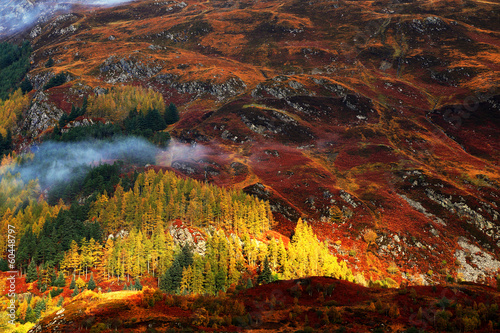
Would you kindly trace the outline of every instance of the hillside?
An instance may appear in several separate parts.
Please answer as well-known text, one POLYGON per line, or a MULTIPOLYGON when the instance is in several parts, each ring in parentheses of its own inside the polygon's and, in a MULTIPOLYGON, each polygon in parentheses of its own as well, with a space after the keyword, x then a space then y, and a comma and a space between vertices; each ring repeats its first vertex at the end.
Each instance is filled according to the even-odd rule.
MULTIPOLYGON (((350 271, 343 276, 365 285, 431 285, 462 281, 493 285, 500 270, 500 114, 500 4, 494 1, 386 0, 372 1, 175 1, 140 0, 108 7, 61 3, 59 10, 10 35, 0 29, 1 40, 17 44, 28 39, 32 48, 24 81, 14 82, 8 100, 0 102, 0 153, 12 144, 16 154, 31 152, 63 161, 56 164, 51 160, 42 165, 62 170, 79 158, 77 144, 45 151, 44 141, 70 142, 86 135, 104 139, 134 134, 150 142, 131 141, 117 149, 111 145, 96 159, 82 158, 80 167, 125 160, 98 190, 92 190, 96 180, 78 179, 87 186, 83 191, 55 186, 49 176, 36 187, 12 192, 16 199, 2 201, 2 230, 7 231, 7 221, 15 218, 23 233, 32 228, 37 243, 51 233, 42 225, 64 225, 64 210, 73 219, 83 209, 81 236, 90 239, 89 222, 100 224, 102 248, 107 236, 138 229, 147 239, 158 225, 169 229, 178 218, 201 234, 211 234, 210 225, 224 230, 227 239, 247 245, 256 239, 266 249, 273 237, 286 243, 294 237, 299 219, 306 222, 330 251, 350 271), (191 184, 173 190, 180 181, 164 182, 167 200, 149 214, 158 198, 150 193, 144 198, 142 177, 150 171, 173 174, 191 184), (209 184, 192 194, 192 179, 209 184), (168 120, 167 111, 179 110, 180 120, 168 120), (170 198, 184 209, 166 211, 170 198), (41 220, 26 223, 28 211, 41 220), (137 207, 135 216, 118 207, 137 207), (113 194, 122 178, 123 193, 113 194), (68 146, 75 151, 74 157, 64 153, 68 146), (244 193, 258 198, 257 203, 245 198, 244 193)), ((250 266, 251 257, 245 252, 241 259, 258 275, 263 267, 265 253, 250 266)), ((54 241, 64 251, 69 251, 72 238, 54 241)), ((3 161, 2 176, 10 162, 23 166, 23 158, 3 161)), ((284 263, 273 268, 288 279, 284 263)), ((23 257, 23 270, 33 258, 23 257)), ((6 182, 2 188, 13 190, 6 182)), ((41 254, 36 260, 46 262, 41 254)))
POLYGON ((232 291, 225 295, 213 297, 196 296, 183 298, 179 296, 163 296, 147 288, 142 291, 120 291, 108 293, 93 293, 81 294, 62 309, 43 319, 33 330, 45 332, 85 332, 90 328, 97 331, 104 329, 118 330, 122 332, 134 332, 147 330, 151 332, 201 331, 246 332, 369 332, 375 330, 382 332, 434 332, 451 329, 480 332, 491 332, 488 323, 498 320, 498 293, 491 288, 477 285, 437 287, 416 287, 405 289, 369 289, 343 281, 318 277, 305 279, 281 281, 241 291, 232 291), (488 304, 493 297, 497 302, 488 304))

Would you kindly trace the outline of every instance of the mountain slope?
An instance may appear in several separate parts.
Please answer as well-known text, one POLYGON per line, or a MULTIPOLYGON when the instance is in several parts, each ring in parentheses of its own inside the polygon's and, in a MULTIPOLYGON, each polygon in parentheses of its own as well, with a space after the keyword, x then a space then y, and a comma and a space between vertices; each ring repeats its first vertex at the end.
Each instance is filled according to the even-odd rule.
POLYGON ((34 121, 19 124, 19 147, 23 147, 56 123, 62 112, 70 112, 71 103, 80 104, 84 95, 98 93, 117 84, 148 85, 161 92, 166 100, 179 105, 182 120, 168 129, 177 141, 202 146, 204 154, 191 159, 159 157, 158 164, 172 168, 191 177, 238 188, 270 200, 279 231, 289 236, 298 217, 306 218, 333 249, 373 279, 383 276, 390 262, 395 262, 403 278, 415 283, 445 280, 447 274, 475 281, 491 277, 500 268, 499 177, 499 62, 500 32, 497 20, 500 5, 493 2, 463 1, 452 5, 447 1, 335 1, 275 1, 259 2, 137 1, 123 6, 95 9, 78 8, 8 39, 13 41, 23 37, 31 39, 34 49, 29 77, 34 86, 33 106, 24 115, 34 121), (42 88, 52 76, 64 70, 68 83, 42 92, 42 88), (50 57, 56 62, 52 68, 44 67, 50 57), (367 235, 372 231, 378 235, 372 241, 367 235))

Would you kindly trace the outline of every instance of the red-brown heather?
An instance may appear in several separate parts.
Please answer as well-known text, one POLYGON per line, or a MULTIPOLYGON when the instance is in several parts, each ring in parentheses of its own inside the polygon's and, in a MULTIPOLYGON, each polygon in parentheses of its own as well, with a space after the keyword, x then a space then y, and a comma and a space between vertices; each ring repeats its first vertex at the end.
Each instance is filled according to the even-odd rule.
MULTIPOLYGON (((47 73, 67 72, 71 81, 45 91, 46 103, 69 114, 72 104, 81 105, 84 96, 94 96, 100 88, 109 89, 120 84, 153 89, 180 108, 180 121, 167 128, 176 142, 203 147, 203 157, 179 159, 193 168, 180 167, 163 155, 148 169, 174 171, 177 175, 247 192, 270 202, 275 224, 261 239, 282 238, 286 246, 299 218, 305 219, 338 258, 347 261, 354 274, 360 274, 371 288, 321 277, 278 282, 211 298, 189 297, 186 306, 177 295, 170 302, 165 295, 151 308, 144 306, 141 292, 120 291, 112 302, 107 296, 85 297, 68 304, 66 319, 78 316, 77 309, 86 306, 95 323, 108 322, 113 310, 121 312, 115 324, 123 332, 144 330, 150 322, 160 330, 174 327, 174 323, 205 331, 294 331, 309 326, 317 330, 347 328, 347 332, 361 332, 383 323, 386 331, 402 331, 412 326, 431 332, 441 329, 434 316, 446 317, 437 303, 445 297, 455 306, 445 307, 453 313, 445 329, 488 331, 489 312, 481 314, 479 303, 489 308, 500 301, 498 292, 491 288, 500 269, 500 136, 500 51, 499 3, 492 1, 461 0, 369 1, 275 0, 263 1, 159 1, 141 0, 110 8, 76 8, 72 14, 40 25, 39 33, 28 30, 9 37, 10 42, 28 38, 33 44, 32 66, 28 75, 38 91, 48 79, 47 73), (227 300, 244 303, 244 314, 212 310, 227 300), (334 283, 335 291, 319 302, 319 289, 307 294, 305 284, 327 286, 334 283), (291 290, 296 284, 302 289, 296 308, 291 290), (387 312, 368 309, 379 300, 387 306, 387 312), (328 311, 337 307, 342 319, 335 323, 328 311), (456 313, 457 303, 470 310, 465 318, 456 313), (446 285, 448 279, 483 283, 446 285), (406 289, 380 289, 376 286, 394 286, 409 285, 406 289), (482 322, 477 327, 467 319, 477 316, 482 322), (48 69, 44 65, 51 57, 56 63, 48 69), (199 303, 208 313, 195 312, 199 303), (424 319, 416 319, 421 306, 424 319)), ((40 130, 31 128, 15 136, 19 151, 29 142, 43 140, 40 130)), ((43 135, 51 131, 58 118, 50 114, 43 135)), ((122 290, 108 281, 101 281, 103 289, 122 290)), ((81 326, 63 326, 72 331, 85 331, 81 326)), ((154 278, 142 282, 154 289, 154 278)), ((47 325, 55 318, 47 317, 42 325, 47 325)), ((22 293, 29 289, 21 279, 22 293)))

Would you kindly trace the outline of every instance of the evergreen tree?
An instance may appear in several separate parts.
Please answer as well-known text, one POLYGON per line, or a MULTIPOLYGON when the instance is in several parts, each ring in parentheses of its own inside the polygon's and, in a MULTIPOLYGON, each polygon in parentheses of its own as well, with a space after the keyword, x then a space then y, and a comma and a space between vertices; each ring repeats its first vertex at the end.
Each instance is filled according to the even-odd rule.
POLYGON ((34 313, 34 317, 37 319, 39 319, 41 315, 41 314, 44 310, 45 312, 46 306, 44 299, 40 299, 36 304, 33 311, 34 313))
POLYGON ((154 109, 150 109, 147 113, 144 120, 147 128, 151 129, 153 132, 160 131, 166 128, 166 124, 164 119, 161 116, 158 110, 154 109))
POLYGON ((247 289, 253 288, 253 284, 251 279, 249 278, 248 278, 246 286, 247 289))
POLYGON ((64 301, 64 297, 62 296, 61 296, 58 301, 57 305, 58 307, 62 307, 64 301))
POLYGON ((45 64, 45 67, 48 68, 52 67, 54 65, 54 61, 52 57, 49 57, 49 58, 45 64))
POLYGON ((215 294, 216 290, 216 289, 215 277, 209 261, 207 261, 205 267, 205 279, 204 288, 206 293, 211 295, 215 294))
POLYGON ((272 273, 270 269, 269 264, 268 257, 266 256, 265 258, 263 267, 259 276, 258 277, 258 283, 261 284, 261 283, 266 284, 272 282, 272 273))
POLYGON ((123 287, 123 290, 129 290, 127 283, 125 283, 123 287))
POLYGON ((77 286, 75 286, 74 291, 72 294, 73 297, 78 295, 79 294, 79 290, 77 286))
POLYGON ((135 280, 135 289, 138 290, 142 290, 143 288, 142 284, 141 284, 139 279, 138 276, 135 280))
POLYGON ((28 305, 25 317, 25 321, 28 322, 35 323, 37 319, 34 312, 29 303, 28 304, 28 305))
POLYGON ((32 89, 33 91, 33 86, 28 78, 25 78, 21 83, 20 87, 23 93, 24 94, 30 92, 32 89))
POLYGON ((166 125, 168 125, 176 123, 180 118, 179 113, 176 106, 172 103, 170 103, 170 104, 166 109, 164 115, 166 125))
POLYGON ((173 292, 177 291, 180 286, 180 283, 182 279, 182 269, 183 269, 177 257, 176 259, 172 265, 168 270, 169 275, 171 280, 171 288, 166 291, 173 292))
POLYGON ((57 279, 55 280, 53 285, 59 287, 64 287, 66 283, 65 280, 64 274, 61 272, 60 272, 57 279))
POLYGON ((93 274, 92 272, 90 278, 90 279, 88 283, 88 287, 87 287, 88 289, 93 291, 97 286, 94 279, 93 274))
POLYGON ((173 285, 169 270, 167 270, 161 277, 159 288, 164 292, 171 292, 173 289, 173 285))
POLYGON ((3 271, 4 272, 9 270, 8 262, 5 259, 1 258, 0 259, 0 271, 3 271))
POLYGON ((72 280, 71 280, 69 288, 71 289, 75 289, 76 286, 75 275, 73 275, 72 280))
POLYGON ((35 262, 36 261, 32 260, 29 265, 28 267, 26 279, 26 282, 29 283, 36 281, 38 279, 38 275, 36 267, 35 262))
POLYGON ((216 290, 222 290, 226 288, 227 280, 227 270, 224 268, 226 267, 222 267, 221 266, 215 275, 215 284, 216 290))

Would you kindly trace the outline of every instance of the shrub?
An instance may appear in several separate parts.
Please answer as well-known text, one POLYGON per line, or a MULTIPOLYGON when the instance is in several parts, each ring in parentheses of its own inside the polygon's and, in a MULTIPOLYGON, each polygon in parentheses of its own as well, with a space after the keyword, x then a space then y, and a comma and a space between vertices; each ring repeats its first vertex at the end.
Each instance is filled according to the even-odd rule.
POLYGON ((80 277, 76 280, 76 286, 80 289, 84 288, 86 286, 86 282, 80 277))
POLYGON ((397 266, 394 262, 391 262, 391 263, 387 269, 387 272, 391 274, 396 274, 399 270, 397 266))
POLYGON ((52 57, 49 57, 49 58, 45 64, 45 67, 48 68, 52 67, 54 65, 54 61, 52 57))
POLYGON ((50 79, 47 84, 44 85, 43 89, 45 90, 49 89, 53 87, 59 86, 65 83, 66 83, 67 77, 66 78, 67 74, 64 72, 62 72, 58 74, 50 79))
POLYGON ((61 294, 64 290, 63 288, 59 288, 57 289, 53 289, 50 291, 50 295, 53 299, 54 298, 61 294))
POLYGON ((330 308, 329 309, 327 313, 328 313, 328 317, 331 323, 338 323, 342 322, 342 314, 340 310, 336 307, 334 306, 330 308))
POLYGON ((107 329, 106 325, 103 323, 100 323, 93 325, 90 331, 92 333, 99 333, 107 329))
POLYGON ((363 238, 368 244, 369 245, 374 242, 376 241, 377 237, 377 233, 372 230, 368 230, 364 233, 363 238))
POLYGON ((156 303, 162 299, 162 294, 159 290, 150 288, 146 286, 146 287, 143 288, 142 293, 142 300, 143 306, 150 308, 155 306, 156 303))
POLYGON ((400 315, 400 311, 397 305, 395 304, 394 304, 390 307, 389 312, 389 316, 392 318, 398 318, 400 315))
POLYGON ((81 324, 84 327, 82 328, 88 329, 92 328, 95 324, 95 317, 93 316, 91 316, 84 319, 81 324))
POLYGON ((444 295, 443 298, 437 302, 437 304, 436 305, 444 309, 445 309, 450 306, 451 303, 444 295))

